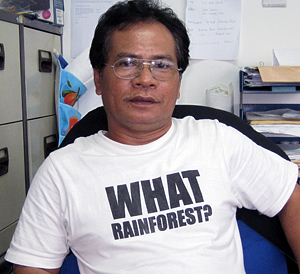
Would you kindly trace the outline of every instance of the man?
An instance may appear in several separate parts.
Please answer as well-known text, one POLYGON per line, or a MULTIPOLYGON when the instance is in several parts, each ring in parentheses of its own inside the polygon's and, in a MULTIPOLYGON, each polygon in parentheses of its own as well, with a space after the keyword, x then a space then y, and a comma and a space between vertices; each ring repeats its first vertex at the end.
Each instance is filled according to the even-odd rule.
POLYGON ((188 64, 188 38, 184 26, 170 10, 160 8, 155 2, 144 0, 117 3, 102 16, 96 29, 90 53, 97 94, 101 95, 108 119, 108 132, 102 131, 92 136, 78 139, 72 144, 51 154, 39 170, 33 181, 13 240, 6 256, 7 260, 16 264, 15 273, 59 273, 59 269, 70 248, 77 257, 81 273, 244 273, 242 249, 235 217, 236 207, 255 208, 269 216, 280 214, 281 221, 296 257, 300 258, 299 211, 300 192, 297 183, 298 167, 259 147, 237 131, 216 121, 208 120, 196 121, 190 117, 179 119, 171 119, 175 103, 179 96, 181 76, 188 64))

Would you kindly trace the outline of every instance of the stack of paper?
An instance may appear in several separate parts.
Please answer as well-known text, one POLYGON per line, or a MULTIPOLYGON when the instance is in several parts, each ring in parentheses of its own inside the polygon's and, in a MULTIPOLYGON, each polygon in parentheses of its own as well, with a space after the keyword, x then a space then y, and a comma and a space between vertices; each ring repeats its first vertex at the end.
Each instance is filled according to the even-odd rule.
POLYGON ((286 154, 287 154, 291 161, 297 164, 299 169, 299 178, 300 176, 300 151, 299 144, 298 142, 297 147, 299 148, 291 149, 284 150, 286 154))
POLYGON ((268 135, 286 135, 300 137, 300 111, 297 111, 289 109, 278 109, 274 110, 261 112, 247 112, 246 117, 249 122, 255 130, 264 134, 268 135))
MULTIPOLYGON (((300 137, 300 111, 297 111, 289 109, 278 109, 276 110, 267 111, 261 112, 250 112, 246 113, 247 119, 253 128, 257 131, 269 137, 300 137)), ((278 145, 282 148, 289 157, 291 161, 295 162, 299 167, 300 171, 300 146, 299 141, 294 141, 290 142, 288 141, 284 141, 278 145)))

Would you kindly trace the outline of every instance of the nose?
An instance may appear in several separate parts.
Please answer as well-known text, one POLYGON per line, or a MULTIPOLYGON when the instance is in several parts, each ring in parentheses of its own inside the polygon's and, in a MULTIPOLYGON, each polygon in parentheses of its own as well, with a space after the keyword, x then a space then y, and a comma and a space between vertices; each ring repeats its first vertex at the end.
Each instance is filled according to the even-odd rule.
POLYGON ((153 74, 152 74, 150 66, 152 64, 145 62, 144 62, 140 73, 139 76, 133 79, 132 82, 134 86, 150 87, 154 87, 158 84, 158 80, 154 78, 153 74))

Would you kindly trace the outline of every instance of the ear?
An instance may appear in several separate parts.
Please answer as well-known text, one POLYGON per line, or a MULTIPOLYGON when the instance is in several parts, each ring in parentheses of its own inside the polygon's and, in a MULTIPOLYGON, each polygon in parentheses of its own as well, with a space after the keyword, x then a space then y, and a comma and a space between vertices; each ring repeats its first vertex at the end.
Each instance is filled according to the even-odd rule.
POLYGON ((101 87, 101 78, 99 70, 95 69, 94 70, 94 81, 96 89, 96 93, 97 95, 101 95, 102 94, 101 87))

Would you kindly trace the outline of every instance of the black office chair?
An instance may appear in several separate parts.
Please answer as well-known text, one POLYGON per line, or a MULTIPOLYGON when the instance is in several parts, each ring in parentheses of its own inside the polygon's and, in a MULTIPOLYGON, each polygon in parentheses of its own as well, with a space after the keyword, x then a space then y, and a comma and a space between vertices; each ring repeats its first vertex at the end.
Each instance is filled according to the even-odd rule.
MULTIPOLYGON (((286 258, 289 273, 297 273, 298 269, 296 261, 287 241, 279 220, 277 216, 270 218, 260 214, 256 211, 243 208, 237 210, 236 215, 241 233, 244 251, 246 251, 245 241, 247 240, 247 244, 252 243, 254 238, 249 237, 249 235, 255 235, 255 241, 260 241, 260 244, 267 245, 274 247, 284 254, 286 258), (247 238, 244 242, 243 237, 247 238)), ((261 146, 276 153, 285 159, 289 160, 288 156, 275 144, 269 139, 257 132, 249 125, 244 121, 235 115, 225 111, 203 106, 187 105, 176 105, 174 110, 173 117, 180 118, 187 116, 192 116, 196 119, 216 119, 225 124, 235 128, 261 146)), ((74 142, 75 138, 87 136, 97 133, 100 130, 107 130, 107 119, 105 111, 103 107, 98 107, 90 112, 79 121, 71 130, 65 138, 60 146, 62 147, 74 142)), ((279 272, 261 272, 253 262, 249 261, 247 256, 253 256, 244 253, 246 271, 247 269, 247 264, 254 270, 250 270, 246 273, 281 273, 279 272)), ((267 254, 260 254, 260 257, 271 253, 270 248, 267 254)))

